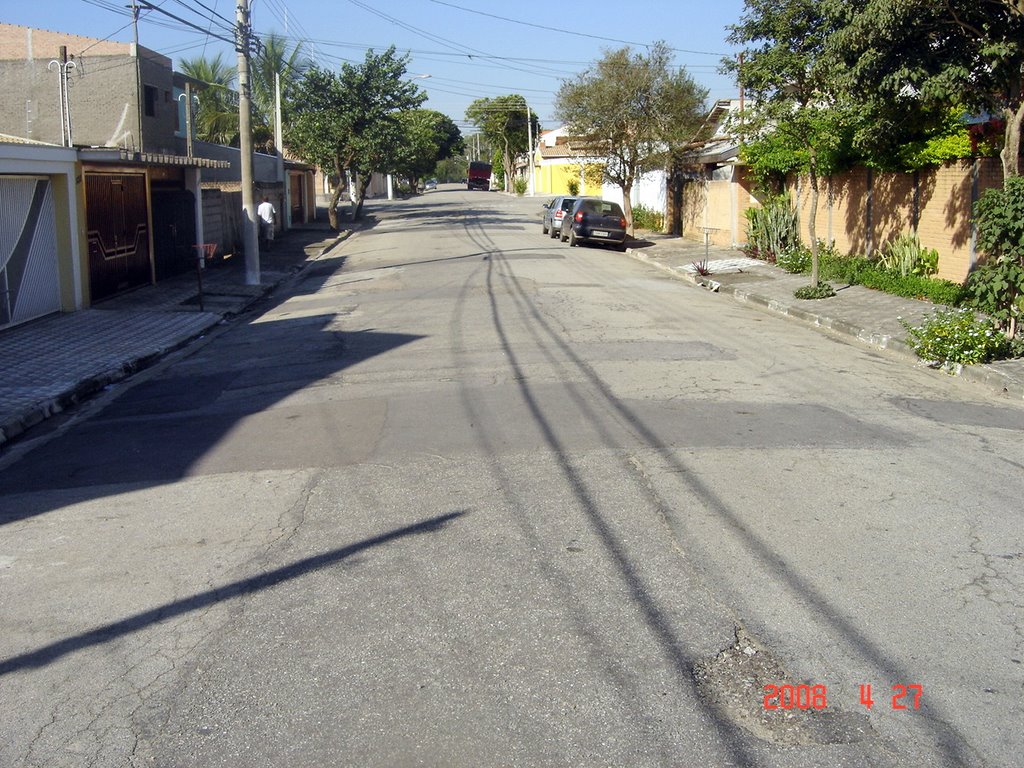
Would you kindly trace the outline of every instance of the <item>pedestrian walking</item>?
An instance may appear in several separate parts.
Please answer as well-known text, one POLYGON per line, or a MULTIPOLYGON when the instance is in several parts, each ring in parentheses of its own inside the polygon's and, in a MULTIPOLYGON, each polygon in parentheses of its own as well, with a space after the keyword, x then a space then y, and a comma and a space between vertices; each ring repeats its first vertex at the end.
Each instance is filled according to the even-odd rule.
POLYGON ((270 243, 274 240, 276 209, 270 201, 268 197, 264 195, 263 200, 257 209, 257 213, 260 226, 260 241, 269 247, 270 243))

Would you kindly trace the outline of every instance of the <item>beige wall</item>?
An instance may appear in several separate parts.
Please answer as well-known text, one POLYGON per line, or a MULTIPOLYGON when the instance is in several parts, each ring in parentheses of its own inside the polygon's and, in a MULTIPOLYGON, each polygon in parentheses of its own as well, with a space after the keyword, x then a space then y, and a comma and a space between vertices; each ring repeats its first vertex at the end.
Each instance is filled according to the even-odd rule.
MULTIPOLYGON (((964 281, 972 265, 971 246, 972 234, 971 215, 973 200, 984 191, 1002 184, 1001 166, 997 158, 984 158, 976 162, 962 161, 914 173, 884 173, 857 168, 820 181, 816 226, 817 238, 834 244, 841 253, 863 255, 875 253, 898 234, 915 229, 923 246, 939 251, 939 278, 964 281)), ((720 245, 740 245, 746 242, 746 209, 757 204, 745 169, 738 168, 734 181, 699 181, 685 184, 682 211, 684 236, 703 239, 703 227, 714 227, 710 242, 720 245)), ((809 181, 804 177, 789 184, 797 204, 802 239, 807 243, 811 196, 809 181)))
POLYGON ((684 183, 681 208, 682 230, 685 237, 703 240, 705 229, 709 229, 709 242, 714 245, 735 246, 746 242, 746 209, 759 203, 753 193, 753 186, 746 168, 735 166, 733 181, 715 180, 698 180, 684 183))

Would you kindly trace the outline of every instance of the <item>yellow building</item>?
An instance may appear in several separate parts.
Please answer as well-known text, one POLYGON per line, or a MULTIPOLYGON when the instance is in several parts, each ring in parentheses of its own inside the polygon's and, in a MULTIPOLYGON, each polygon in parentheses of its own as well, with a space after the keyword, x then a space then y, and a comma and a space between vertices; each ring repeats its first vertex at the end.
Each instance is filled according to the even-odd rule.
POLYGON ((599 196, 602 194, 601 185, 601 171, 605 162, 604 158, 592 157, 573 149, 564 128, 541 133, 533 161, 534 193, 539 196, 548 196, 569 194, 569 182, 575 180, 579 185, 579 194, 599 196))

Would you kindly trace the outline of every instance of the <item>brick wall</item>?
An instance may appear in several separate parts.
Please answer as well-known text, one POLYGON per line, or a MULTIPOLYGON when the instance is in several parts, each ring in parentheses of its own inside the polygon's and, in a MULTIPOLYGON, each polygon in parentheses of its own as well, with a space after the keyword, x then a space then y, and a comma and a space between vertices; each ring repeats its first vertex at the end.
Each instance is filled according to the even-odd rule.
MULTIPOLYGON (((833 242, 839 252, 852 255, 875 253, 894 237, 915 227, 922 245, 939 251, 939 277, 956 281, 964 280, 978 257, 972 255, 972 233, 971 214, 973 201, 986 189, 1000 186, 1002 182, 1001 166, 997 158, 984 158, 975 162, 963 161, 914 173, 884 173, 858 168, 819 181, 819 201, 816 218, 816 234, 819 239, 833 242)), ((731 232, 735 231, 734 244, 742 245, 746 240, 746 209, 758 203, 745 169, 738 169, 732 182, 709 181, 689 183, 685 186, 682 209, 684 235, 696 239, 703 238, 701 226, 719 227, 712 237, 713 244, 729 245, 731 232)), ((808 219, 810 212, 810 186, 807 177, 791 178, 789 186, 797 207, 802 240, 808 242, 808 219)))
POLYGON ((69 70, 69 97, 73 140, 76 145, 97 146, 122 146, 154 152, 173 152, 176 105, 173 101, 172 69, 170 59, 139 46, 139 60, 132 55, 132 45, 0 23, 0 132, 44 142, 61 144, 58 72, 49 68, 49 63, 58 57, 59 46, 64 45, 76 65, 69 70), (136 80, 137 61, 143 83, 151 85, 157 90, 155 118, 144 118, 145 147, 141 146, 139 134, 139 93, 136 80))

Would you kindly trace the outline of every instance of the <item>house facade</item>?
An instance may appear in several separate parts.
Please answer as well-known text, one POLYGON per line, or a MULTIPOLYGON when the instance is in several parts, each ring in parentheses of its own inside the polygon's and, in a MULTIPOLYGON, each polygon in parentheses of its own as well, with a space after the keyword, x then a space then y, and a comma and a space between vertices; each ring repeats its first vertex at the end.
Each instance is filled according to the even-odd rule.
POLYGON ((85 287, 87 276, 84 265, 82 233, 79 226, 81 198, 78 188, 79 166, 75 150, 0 135, 0 330, 56 312, 68 312, 85 307, 85 287))
POLYGON ((169 58, 141 46, 7 24, 0 24, 0 133, 58 145, 120 147, 139 152, 174 154, 177 106, 175 102, 172 63, 169 58), (62 77, 65 81, 66 111, 62 107, 62 77))
MULTIPOLYGON (((569 194, 569 184, 574 181, 578 186, 580 195, 597 197, 623 204, 622 189, 604 179, 604 170, 608 161, 606 157, 581 148, 578 142, 574 144, 566 129, 562 127, 541 134, 533 158, 534 194, 548 196, 569 194)), ((631 192, 631 202, 633 207, 641 205, 659 213, 665 214, 667 201, 666 174, 660 170, 645 174, 637 179, 631 192)))

